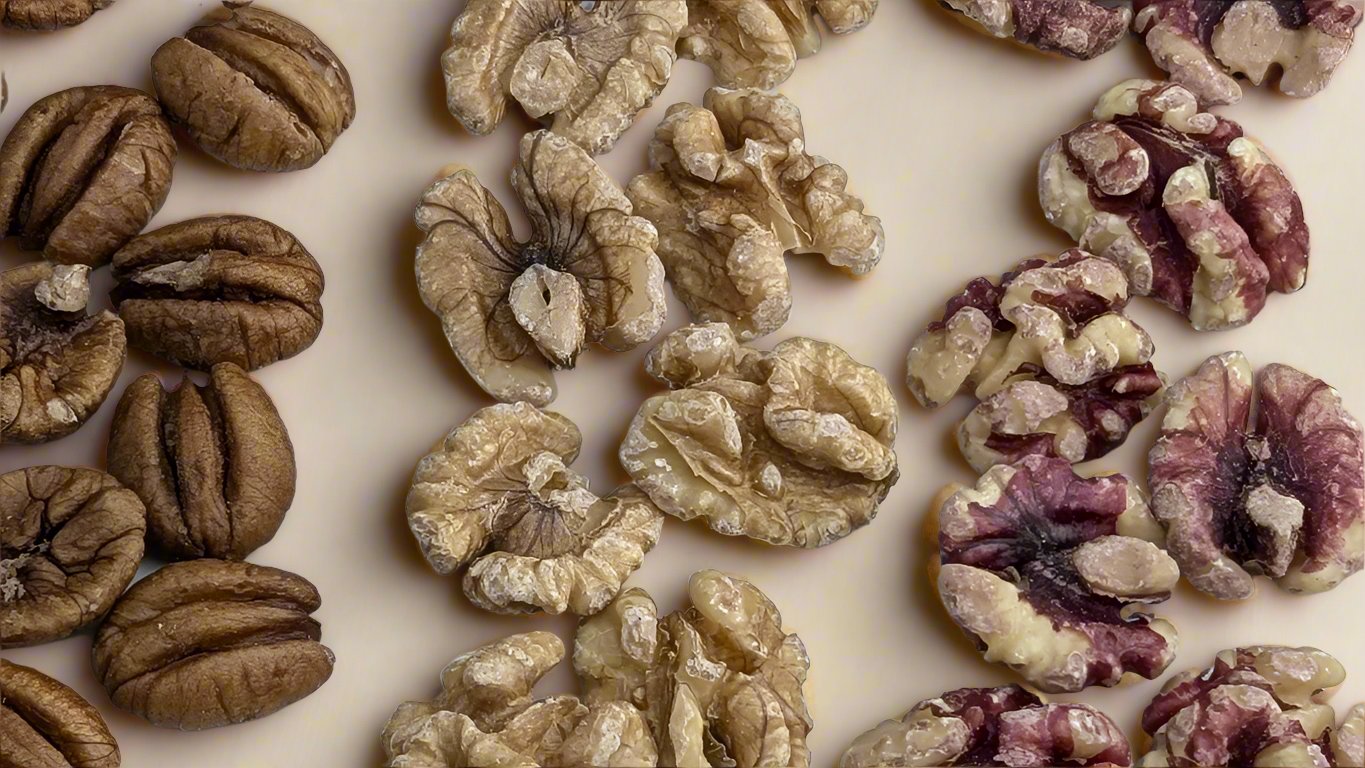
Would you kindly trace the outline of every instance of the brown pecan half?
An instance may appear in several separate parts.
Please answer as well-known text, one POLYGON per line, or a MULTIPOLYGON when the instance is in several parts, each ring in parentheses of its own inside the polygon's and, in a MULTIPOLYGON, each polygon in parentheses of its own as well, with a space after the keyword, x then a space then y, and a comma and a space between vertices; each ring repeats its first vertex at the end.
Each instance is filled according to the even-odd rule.
POLYGON ((0 659, 0 745, 5 748, 0 765, 16 768, 118 768, 121 762, 118 745, 98 711, 77 693, 62 683, 31 668, 0 659))

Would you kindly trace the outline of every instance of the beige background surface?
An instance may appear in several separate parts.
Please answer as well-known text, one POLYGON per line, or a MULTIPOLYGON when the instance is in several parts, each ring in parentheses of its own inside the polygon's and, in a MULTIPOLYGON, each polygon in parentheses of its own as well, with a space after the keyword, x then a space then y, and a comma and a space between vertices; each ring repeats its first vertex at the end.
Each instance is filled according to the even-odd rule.
MULTIPOLYGON (((469 165, 506 204, 513 143, 531 123, 515 114, 490 137, 470 137, 445 113, 437 60, 461 0, 273 0, 269 5, 301 19, 331 45, 352 71, 359 117, 316 168, 291 174, 261 175, 231 171, 183 144, 173 189, 154 226, 209 213, 235 212, 267 217, 297 234, 326 269, 325 330, 311 350, 257 373, 283 413, 298 451, 298 496, 278 536, 250 560, 299 572, 319 585, 324 640, 337 654, 336 674, 317 694, 267 719, 199 734, 160 730, 115 709, 91 675, 88 634, 5 655, 57 677, 93 700, 109 720, 130 768, 260 766, 365 766, 379 763, 378 732, 398 702, 434 695, 439 670, 454 656, 505 634, 537 628, 570 634, 572 618, 499 619, 470 607, 453 580, 427 570, 405 526, 401 504, 413 464, 444 432, 490 400, 472 385, 444 343, 438 323, 419 303, 412 274, 414 204, 439 167, 456 161, 469 165)), ((819 552, 764 548, 672 520, 632 583, 649 589, 666 611, 678 606, 688 574, 705 566, 749 577, 769 593, 807 645, 814 665, 807 691, 816 726, 811 739, 816 765, 830 766, 855 734, 947 688, 1012 682, 1009 670, 983 663, 942 613, 928 585, 919 531, 930 499, 942 483, 973 479, 945 435, 970 405, 961 399, 932 414, 915 406, 903 384, 903 358, 914 335, 960 285, 977 274, 997 274, 1024 256, 1068 245, 1042 218, 1033 193, 1036 156, 1056 135, 1079 122, 1102 91, 1123 78, 1155 74, 1134 41, 1090 64, 1050 60, 974 35, 922 0, 885 0, 872 25, 803 62, 783 90, 803 107, 809 147, 846 167, 854 189, 885 222, 888 247, 882 264, 869 278, 851 281, 812 258, 791 259, 795 306, 789 324, 763 344, 800 333, 834 341, 890 378, 902 408, 897 450, 903 474, 872 526, 819 552)), ((1301 103, 1255 89, 1241 105, 1224 110, 1267 144, 1298 185, 1312 230, 1314 255, 1308 286, 1296 296, 1276 296, 1252 326, 1228 333, 1198 335, 1174 314, 1143 301, 1132 311, 1156 338, 1158 367, 1178 378, 1211 353, 1242 348, 1257 366, 1277 360, 1301 367, 1339 387, 1347 403, 1365 415, 1365 360, 1359 349, 1365 314, 1360 184, 1365 175, 1365 52, 1357 52, 1322 95, 1301 103)), ((158 44, 188 27, 211 5, 203 0, 121 0, 79 28, 41 36, 0 32, 0 64, 8 78, 11 103, 0 119, 2 134, 34 100, 64 87, 107 82, 149 88, 148 61, 158 44)), ((1299 599, 1266 584, 1245 604, 1216 604, 1183 587, 1160 611, 1179 624, 1182 646, 1172 670, 1206 665, 1220 647, 1252 643, 1311 644, 1337 653, 1353 674, 1336 701, 1365 701, 1365 575, 1329 594, 1299 599)), ((653 387, 641 371, 644 348, 625 355, 593 351, 559 379, 561 393, 554 407, 579 423, 586 438, 579 468, 603 491, 626 479, 614 456, 630 416, 653 387)), ((132 378, 149 368, 179 374, 136 352, 107 405, 75 436, 41 447, 0 446, 0 472, 40 463, 102 466, 113 401, 132 378)), ((669 103, 699 99, 711 76, 703 66, 681 61, 666 91, 602 163, 622 183, 643 168, 645 143, 669 103)), ((1097 705, 1131 730, 1158 682, 1114 690, 1094 689, 1073 698, 1097 705)), ((1143 473, 1160 414, 1098 466, 1143 473)), ((0 267, 23 262, 12 241, 0 246, 0 267)), ((563 670, 542 685, 547 692, 572 684, 563 670)), ((687 322, 674 301, 667 328, 687 322)))

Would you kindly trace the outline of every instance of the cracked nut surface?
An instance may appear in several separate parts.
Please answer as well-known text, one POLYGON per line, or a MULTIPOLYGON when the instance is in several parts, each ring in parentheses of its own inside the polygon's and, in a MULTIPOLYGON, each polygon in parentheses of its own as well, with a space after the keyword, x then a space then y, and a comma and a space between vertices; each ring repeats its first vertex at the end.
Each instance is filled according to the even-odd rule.
POLYGON ((633 480, 663 511, 684 520, 702 518, 711 529, 726 535, 745 536, 772 544, 813 548, 833 543, 873 520, 879 504, 899 477, 894 449, 897 414, 895 400, 884 378, 832 344, 801 337, 786 340, 767 353, 738 345, 728 325, 716 323, 684 327, 668 335, 647 357, 647 371, 674 391, 649 398, 635 415, 618 455, 633 480))
POLYGON ((32 668, 0 659, 0 745, 4 746, 3 765, 19 768, 119 768, 122 761, 117 743, 98 710, 68 686, 32 668))
POLYGON ((531 220, 531 238, 523 243, 514 238, 505 210, 470 170, 460 169, 427 189, 415 213, 418 226, 427 234, 416 255, 416 279, 425 305, 438 315, 451 348, 477 384, 498 400, 546 405, 556 396, 552 369, 571 368, 586 343, 596 343, 615 351, 628 350, 654 337, 664 320, 663 267, 655 253, 657 234, 652 224, 632 213, 632 205, 608 174, 582 149, 556 133, 539 131, 524 136, 510 182, 531 220))
POLYGON ((1283 364, 1268 365, 1253 379, 1251 365, 1239 351, 1208 358, 1198 371, 1171 388, 1161 434, 1149 457, 1153 509, 1167 530, 1170 551, 1193 586, 1220 599, 1245 599, 1254 593, 1254 575, 1266 575, 1291 592, 1321 592, 1332 588, 1365 565, 1365 437, 1358 421, 1346 411, 1336 391, 1320 380, 1283 364))
POLYGON ((1186 316, 1196 330, 1215 330, 1246 325, 1262 310, 1269 292, 1292 293, 1304 286, 1308 270, 1309 234, 1300 199, 1286 176, 1257 141, 1245 135, 1240 125, 1202 110, 1204 105, 1183 85, 1131 79, 1103 94, 1090 121, 1062 136, 1045 150, 1039 165, 1039 197, 1048 221, 1067 232, 1083 248, 1121 266, 1135 295, 1149 295, 1186 316))
POLYGON ((560 0, 471 0, 452 26, 449 46, 441 58, 450 113, 472 134, 488 134, 501 123, 510 100, 518 104, 528 115, 593 154, 605 153, 663 89, 672 74, 678 37, 688 19, 687 0, 623 0, 575 2, 560 0))
POLYGON ((1135 0, 1134 30, 1141 34, 1157 66, 1168 72, 1172 81, 1184 86, 1207 104, 1231 104, 1242 97, 1238 76, 1260 86, 1274 70, 1279 72, 1278 86, 1283 93, 1296 97, 1309 97, 1323 89, 1351 49, 1355 28, 1361 23, 1365 0, 1313 0, 1309 2, 1276 0, 1232 0, 1212 3, 1201 0, 1135 0))
POLYGON ((734 90, 708 89, 701 107, 682 102, 670 108, 650 144, 651 171, 633 178, 626 191, 638 214, 653 222, 659 233, 658 252, 675 291, 697 322, 727 322, 745 340, 773 332, 787 321, 791 300, 785 253, 820 253, 828 263, 856 276, 875 268, 884 250, 884 235, 880 220, 863 212, 863 201, 847 192, 847 175, 841 167, 806 151, 800 110, 786 97, 750 89, 734 90))
POLYGON ((0 272, 0 443, 40 443, 66 436, 79 428, 99 408, 116 382, 127 354, 123 321, 106 310, 90 316, 85 312, 89 299, 89 268, 82 265, 55 265, 45 262, 36 262, 0 272))
POLYGON ((0 27, 23 30, 52 30, 77 25, 87 20, 96 12, 112 5, 115 0, 0 0, 0 27))
POLYGON ((1126 36, 1133 12, 1126 6, 1088 0, 941 0, 941 5, 970 26, 993 37, 1011 40, 1047 52, 1084 60, 1093 58, 1109 51, 1126 36))
MULTIPOLYGON (((67 89, 39 100, 20 117, 0 148, 0 236, 18 236, 23 249, 39 251, 50 261, 96 267, 105 264, 116 250, 142 230, 167 199, 178 149, 156 100, 142 91, 118 86, 93 86, 67 89)), ((0 1, 0 18, 6 5, 0 1)))
POLYGON ((1155 347, 1147 333, 1123 313, 1128 301, 1128 283, 1118 266, 1074 248, 1056 257, 1025 259, 995 282, 981 276, 946 303, 944 313, 916 339, 907 357, 907 385, 921 406, 938 407, 967 389, 980 401, 957 427, 957 442, 964 458, 978 472, 1031 455, 1058 457, 1074 463, 1099 458, 1123 443, 1132 428, 1157 406, 1164 382, 1150 361, 1155 347))
POLYGON ((938 591, 949 616, 972 639, 987 660, 1007 664, 1031 684, 1046 692, 1072 692, 1093 685, 1114 686, 1129 672, 1152 680, 1175 658, 1176 630, 1168 621, 1136 611, 1141 604, 1164 602, 1180 576, 1176 563, 1160 548, 1161 532, 1139 490, 1121 474, 1081 479, 1065 460, 1030 455, 1014 465, 999 465, 986 472, 973 488, 960 489, 944 503, 938 515, 941 566, 937 578, 938 591))
POLYGON ((278 569, 231 561, 205 559, 169 564, 134 584, 119 600, 96 634, 93 651, 94 671, 116 705, 162 727, 196 731, 262 718, 311 694, 329 679, 335 659, 331 651, 320 643, 321 625, 310 616, 322 602, 315 587, 302 577, 278 569))
POLYGON ((1130 747, 1122 729, 1108 716, 1084 704, 1051 704, 1018 685, 990 688, 967 688, 946 692, 939 697, 922 701, 899 720, 888 720, 859 736, 842 756, 838 768, 892 768, 964 766, 1008 766, 1012 768, 1049 768, 1053 766, 1093 766, 1116 767, 1132 765, 1130 747))
POLYGON ((175 391, 167 391, 154 373, 141 376, 127 388, 115 412, 107 454, 108 471, 144 500, 148 514, 148 541, 162 555, 174 561, 205 557, 239 560, 274 537, 293 499, 296 479, 294 452, 286 428, 268 394, 239 367, 229 362, 213 366, 207 386, 196 386, 187 376, 175 391))
POLYGON ((0 648, 38 644, 64 638, 103 617, 132 580, 143 557, 147 513, 135 494, 101 471, 53 466, 36 466, 0 475, 0 606, 0 648))
POLYGON ((581 436, 576 426, 564 417, 523 402, 482 408, 454 430, 418 464, 406 502, 409 525, 431 567, 443 575, 465 568, 463 591, 476 606, 499 613, 572 612, 581 616, 596 613, 612 600, 659 539, 664 516, 636 487, 626 484, 602 498, 588 490, 588 481, 569 467, 580 450, 581 436))
POLYGON ((114 256, 112 270, 117 283, 111 297, 132 346, 192 369, 207 370, 221 362, 252 370, 295 355, 311 345, 322 329, 323 313, 320 301, 325 281, 319 264, 293 235, 270 222, 246 216, 213 216, 180 222, 137 237, 114 256))
POLYGON ((153 83, 166 112, 205 152, 224 163, 243 170, 282 172, 311 167, 324 155, 355 117, 356 105, 349 73, 331 49, 304 25, 282 15, 238 0, 228 0, 203 23, 160 46, 152 57, 153 83))

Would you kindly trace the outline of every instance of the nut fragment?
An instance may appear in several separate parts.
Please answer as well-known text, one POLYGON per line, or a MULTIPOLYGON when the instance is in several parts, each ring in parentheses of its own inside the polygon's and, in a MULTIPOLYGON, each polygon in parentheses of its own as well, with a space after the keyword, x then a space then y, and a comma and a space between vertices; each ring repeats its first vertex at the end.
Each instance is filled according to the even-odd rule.
POLYGON ((898 721, 889 720, 859 736, 843 754, 839 768, 891 768, 965 766, 1009 766, 1013 768, 1047 768, 1053 766, 1130 766, 1130 747, 1122 730, 1108 716, 1084 704, 1050 704, 1018 685, 991 688, 964 688, 945 693, 938 698, 922 701, 898 721))
POLYGON ((63 437, 77 430, 103 403, 121 371, 127 353, 123 322, 107 310, 88 317, 88 266, 61 266, 40 261, 0 272, 0 443, 39 443, 63 437))
POLYGON ((238 169, 261 171, 290 171, 310 167, 324 155, 354 118, 356 107, 349 73, 333 52, 311 31, 292 19, 238 0, 224 0, 224 8, 209 16, 204 23, 161 45, 151 59, 156 93, 169 114, 207 154, 238 169))
POLYGON ((475 382, 500 401, 546 404, 556 396, 551 369, 572 367, 585 342, 598 343, 614 351, 628 350, 655 336, 664 319, 663 268, 654 252, 658 234, 648 220, 632 215, 632 206, 615 183, 583 150, 557 134, 541 130, 524 136, 511 182, 531 219, 532 238, 523 244, 514 238, 505 211, 470 171, 461 169, 427 189, 416 212, 417 225, 428 235, 416 254, 417 281, 424 303, 441 318, 448 342, 475 382))
POLYGON ((1212 3, 1201 0, 1136 0, 1134 30, 1141 34, 1156 64, 1170 74, 1171 80, 1189 89, 1207 104, 1228 104, 1238 102, 1243 94, 1234 76, 1244 77, 1255 85, 1262 85, 1273 68, 1282 70, 1278 88, 1287 95, 1308 98, 1324 88, 1351 48, 1355 27, 1361 23, 1365 0, 1331 0, 1299 1, 1233 0, 1212 3))
POLYGON ((1083 60, 1090 59, 1107 52, 1117 45, 1126 35, 1133 13, 1128 7, 1094 0, 941 0, 941 4, 970 26, 993 37, 1007 39, 1048 52, 1083 60))
POLYGON ((431 567, 444 575, 467 566, 463 589, 473 604, 496 613, 571 612, 581 615, 594 614, 619 594, 624 582, 658 541, 664 516, 634 486, 626 485, 601 498, 589 491, 587 480, 569 468, 580 448, 581 434, 568 419, 523 402, 484 407, 448 434, 439 446, 419 462, 407 500, 408 523, 431 567))
MULTIPOLYGON (((45 258, 60 263, 100 266, 149 222, 168 196, 177 149, 158 102, 142 91, 115 85, 70 88, 39 100, 22 115, 0 147, 0 236, 16 235, 24 249, 42 251, 45 258)), ((0 1, 0 19, 5 18, 5 5, 0 1)))
POLYGON ((1074 463, 1101 457, 1122 443, 1131 429, 1155 408, 1163 383, 1150 361, 1154 348, 1147 333, 1123 314, 1128 298, 1128 282, 1117 267, 1082 251, 1072 250, 1058 256, 1026 259, 995 282, 977 277, 947 303, 942 318, 930 324, 913 345, 907 359, 907 384, 919 402, 928 407, 938 407, 969 386, 980 402, 957 427, 957 438, 964 457, 977 472, 1030 455, 1060 457, 1074 463))
POLYGON ((113 256, 113 275, 118 282, 111 296, 120 317, 127 325, 129 344, 187 367, 205 370, 226 361, 250 371, 297 354, 311 345, 321 331, 323 314, 320 299, 325 284, 318 263, 294 236, 270 222, 246 216, 216 216, 183 221, 138 237, 113 256))
POLYGON ((112 5, 115 0, 0 0, 0 27, 23 30, 51 30, 78 25, 87 20, 96 12, 112 5))
POLYGON ((1175 656, 1176 632, 1170 622, 1135 611, 1136 604, 1164 602, 1180 575, 1173 561, 1159 549, 1160 531, 1139 491, 1121 474, 1083 479, 1063 460, 1032 455, 1015 464, 992 467, 978 481, 975 488, 960 489, 943 504, 939 517, 940 569, 937 588, 950 616, 975 642, 987 660, 1006 663, 1032 684, 1047 692, 1076 691, 1091 685, 1116 686, 1128 672, 1150 679, 1161 673, 1175 656))
POLYGON ((118 745, 97 709, 66 685, 31 668, 0 659, 0 742, 4 747, 3 765, 27 768, 119 768, 121 761, 118 745))
POLYGON ((561 0, 474 0, 466 5, 451 29, 451 44, 441 58, 450 113, 472 134, 489 134, 502 120, 510 97, 529 115, 593 154, 605 153, 668 83, 676 57, 674 49, 688 16, 686 0, 614 0, 610 2, 565 2, 561 0))
POLYGON ((667 336, 646 360, 649 373, 676 391, 649 398, 639 409, 620 448, 619 458, 632 479, 663 511, 687 521, 699 517, 718 533, 745 536, 773 544, 813 548, 826 545, 869 523, 899 475, 893 446, 896 430, 896 405, 885 379, 832 344, 801 337, 786 340, 767 353, 739 346, 728 325, 716 323, 685 327, 667 336))
POLYGON ((1247 324, 1262 310, 1268 292, 1292 293, 1304 285, 1308 268, 1309 234, 1299 197, 1285 175, 1256 141, 1244 135, 1241 125, 1200 110, 1205 106, 1183 85, 1129 79, 1102 95, 1090 121, 1053 142, 1044 153, 1039 166, 1039 196, 1048 221, 1067 232, 1080 246, 1121 266, 1135 295, 1149 295, 1187 316, 1196 330, 1217 330, 1247 324))
POLYGON ((1337 393, 1325 383, 1286 365, 1265 366, 1254 382, 1257 397, 1254 426, 1252 367, 1239 351, 1210 357, 1197 372, 1171 388, 1161 436, 1149 457, 1154 512, 1168 530, 1170 551, 1193 586, 1220 599, 1245 599, 1254 592, 1253 575, 1266 575, 1291 592, 1326 591, 1365 566, 1365 439, 1360 424, 1344 408, 1337 393))
POLYGON ((186 378, 175 392, 167 392, 155 374, 145 374, 128 387, 115 413, 108 451, 108 470, 143 499, 148 511, 148 539, 162 555, 174 560, 204 557, 241 559, 273 537, 293 499, 296 478, 293 448, 282 420, 265 390, 234 363, 214 365, 208 384, 200 388, 186 378))
POLYGON ((325 683, 332 671, 335 656, 319 642, 322 627, 308 615, 318 609, 321 600, 315 587, 302 577, 277 569, 237 562, 203 559, 167 565, 135 584, 118 602, 96 635, 93 652, 94 670, 115 704, 159 726, 193 731, 261 718, 305 697, 325 683))
POLYGON ((881 258, 885 241, 880 220, 863 213, 863 202, 846 191, 847 175, 841 167, 807 152, 800 112, 788 98, 759 91, 712 88, 706 94, 702 107, 680 102, 669 109, 650 146, 651 171, 632 179, 626 192, 640 215, 652 221, 659 230, 658 253, 677 294, 698 322, 729 322, 743 341, 769 333, 784 325, 792 303, 784 256, 788 252, 822 254, 827 262, 857 276, 871 271, 881 258))

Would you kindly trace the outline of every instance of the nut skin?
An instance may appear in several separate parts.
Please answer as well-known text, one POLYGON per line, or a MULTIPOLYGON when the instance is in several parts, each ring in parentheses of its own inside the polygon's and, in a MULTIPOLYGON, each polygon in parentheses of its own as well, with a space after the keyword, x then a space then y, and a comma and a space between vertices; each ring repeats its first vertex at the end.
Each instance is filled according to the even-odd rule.
POLYGON ((281 172, 311 167, 326 153, 355 117, 356 105, 349 74, 337 56, 311 31, 292 19, 245 2, 223 2, 224 8, 196 27, 160 46, 151 61, 155 90, 169 117, 203 150, 225 164, 242 170, 281 172))
POLYGON ((161 727, 196 730, 218 727, 264 717, 311 694, 330 677, 335 659, 331 651, 320 643, 321 627, 309 614, 317 610, 321 600, 315 587, 302 577, 278 569, 230 561, 205 559, 169 564, 133 585, 120 599, 96 635, 93 650, 94 670, 115 704, 161 727))
POLYGON ((0 0, 0 27, 29 31, 48 31, 77 25, 87 20, 96 12, 112 5, 115 0, 0 0))
POLYGON ((132 580, 143 557, 147 514, 140 500, 113 477, 95 470, 47 466, 37 466, 0 475, 0 602, 5 606, 0 616, 0 648, 40 644, 64 638, 102 618, 132 580))
POLYGON ((219 363, 232 363, 249 371, 298 354, 312 344, 322 329, 324 276, 317 262, 294 236, 270 222, 246 216, 214 216, 183 221, 139 236, 114 255, 112 270, 117 283, 111 295, 116 310, 126 326, 130 345, 189 368, 207 370, 219 363))
POLYGON ((993 37, 1008 39, 1037 50, 1082 60, 1094 58, 1113 49, 1125 36, 1133 14, 1128 7, 1104 4, 1090 0, 943 0, 940 4, 969 26, 993 37))
POLYGON ((27 768, 120 768, 121 756, 117 743, 97 709, 66 685, 31 668, 0 659, 0 689, 4 694, 0 707, 0 744, 5 747, 2 765, 27 768))
POLYGON ((141 497, 148 509, 148 542, 163 556, 172 560, 211 558, 240 560, 274 537, 294 497, 296 472, 293 448, 284 424, 268 394, 239 367, 229 362, 213 366, 207 386, 197 387, 187 377, 176 391, 167 391, 155 374, 143 374, 127 388, 115 413, 107 455, 108 471, 141 497))

